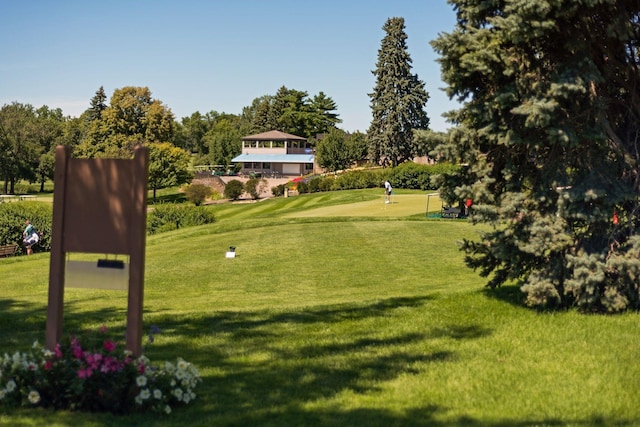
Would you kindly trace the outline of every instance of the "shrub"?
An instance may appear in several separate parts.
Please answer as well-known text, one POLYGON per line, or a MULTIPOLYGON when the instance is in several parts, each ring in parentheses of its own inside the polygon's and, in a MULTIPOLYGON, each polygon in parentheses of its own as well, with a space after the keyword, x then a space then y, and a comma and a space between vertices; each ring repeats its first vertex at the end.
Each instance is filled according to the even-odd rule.
POLYGON ((394 187, 410 189, 429 190, 438 189, 432 178, 437 175, 445 173, 450 174, 459 169, 459 167, 448 163, 440 163, 433 165, 424 165, 412 163, 405 163, 391 170, 389 177, 390 182, 394 187))
POLYGON ((197 206, 173 204, 158 204, 147 214, 147 234, 154 234, 174 230, 179 228, 206 224, 215 222, 215 217, 212 210, 204 206, 197 206))
POLYGON ((307 182, 305 181, 299 181, 297 184, 297 190, 299 194, 308 193, 309 193, 309 186, 307 182))
POLYGON ((310 193, 319 192, 320 190, 320 186, 323 179, 322 177, 314 177, 308 181, 309 191, 310 193))
POLYGON ((257 178, 250 178, 244 185, 244 191, 250 195, 254 199, 259 199, 260 193, 266 189, 267 182, 265 179, 257 178))
POLYGON ((272 187, 271 190, 273 196, 276 197, 283 196, 286 187, 285 184, 280 184, 280 185, 272 187))
POLYGON ((238 180, 231 180, 225 185, 224 194, 225 197, 232 200, 236 200, 243 194, 244 190, 244 186, 242 182, 238 180))
POLYGON ((213 190, 209 186, 202 184, 196 184, 198 183, 189 185, 185 188, 185 195, 188 201, 192 202, 194 205, 199 206, 205 201, 207 197, 211 196, 213 190))

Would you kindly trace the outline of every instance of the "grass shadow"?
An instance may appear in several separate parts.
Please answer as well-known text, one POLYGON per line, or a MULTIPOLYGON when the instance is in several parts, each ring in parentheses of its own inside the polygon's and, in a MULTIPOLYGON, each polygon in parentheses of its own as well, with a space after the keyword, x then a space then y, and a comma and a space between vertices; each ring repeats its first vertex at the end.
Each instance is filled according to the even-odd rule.
POLYGON ((515 285, 507 285, 494 288, 486 287, 482 290, 483 294, 488 297, 498 300, 503 301, 515 306, 522 307, 527 307, 525 300, 526 296, 521 290, 519 286, 515 285))
MULTIPOLYGON (((491 334, 490 330, 479 326, 454 324, 423 332, 397 332, 380 336, 376 331, 358 327, 379 318, 388 319, 396 309, 420 308, 433 297, 393 298, 368 304, 344 304, 276 313, 265 311, 239 312, 227 311, 194 319, 190 317, 178 318, 165 314, 157 314, 157 326, 168 332, 202 336, 188 360, 206 371, 198 409, 204 418, 215 419, 217 425, 328 425, 336 426, 359 425, 425 425, 425 415, 437 412, 441 408, 427 407, 425 411, 405 416, 373 410, 360 410, 341 412, 304 409, 319 401, 350 393, 365 394, 379 392, 381 384, 407 376, 418 375, 426 369, 437 369, 438 364, 456 362, 456 354, 441 342, 443 337, 458 340, 476 339, 491 334), (354 334, 327 334, 319 331, 344 327, 344 322, 353 324, 354 334), (290 336, 304 337, 306 331, 309 335, 305 338, 292 340, 290 336)), ((185 348, 172 339, 166 343, 160 336, 148 351, 176 355, 184 354, 185 348)))

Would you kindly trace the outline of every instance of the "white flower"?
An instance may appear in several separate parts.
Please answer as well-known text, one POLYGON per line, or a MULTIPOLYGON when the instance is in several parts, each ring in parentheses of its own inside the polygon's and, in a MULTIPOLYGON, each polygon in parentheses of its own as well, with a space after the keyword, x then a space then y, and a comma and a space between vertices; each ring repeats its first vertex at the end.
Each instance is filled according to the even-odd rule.
POLYGON ((146 386, 147 382, 147 380, 146 376, 142 375, 136 378, 136 383, 139 387, 143 387, 146 386))
POLYGON ((177 368, 180 370, 184 370, 183 371, 187 369, 189 365, 185 360, 181 359, 180 358, 177 364, 177 368))
POLYGON ((134 400, 137 405, 142 405, 143 401, 140 395, 137 395, 134 400))
POLYGON ((39 403, 40 399, 40 395, 39 395, 38 391, 33 390, 29 392, 28 397, 29 402, 35 405, 35 404, 39 403))
POLYGON ((165 363, 165 370, 172 376, 175 371, 175 366, 169 362, 167 360, 165 363))
POLYGON ((159 400, 160 399, 162 398, 162 391, 158 389, 154 389, 153 394, 154 398, 159 400))
POLYGON ((39 344, 37 340, 35 341, 34 342, 32 346, 33 349, 37 349, 39 346, 39 344))
POLYGON ((5 390, 0 390, 0 400, 5 399, 3 398, 7 395, 6 394, 5 390))
POLYGON ((179 388, 177 388, 173 390, 173 395, 178 399, 176 400, 181 401, 183 396, 183 391, 179 388))
POLYGON ((16 383, 13 381, 15 380, 9 380, 6 385, 6 391, 9 392, 13 392, 16 388, 16 383))
POLYGON ((144 400, 146 400, 150 398, 151 394, 149 390, 150 389, 142 389, 140 393, 140 397, 144 400))
POLYGON ((185 378, 186 377, 186 373, 184 370, 180 369, 179 369, 175 372, 175 377, 179 380, 181 380, 185 378))
POLYGON ((171 387, 174 387, 176 385, 176 381, 172 379, 170 383, 171 387))
POLYGON ((187 393, 186 392, 183 396, 183 402, 186 404, 188 404, 190 400, 191 399, 189 394, 187 393))
POLYGON ((166 414, 170 414, 171 412, 171 407, 168 405, 166 405, 164 409, 164 411, 166 414))

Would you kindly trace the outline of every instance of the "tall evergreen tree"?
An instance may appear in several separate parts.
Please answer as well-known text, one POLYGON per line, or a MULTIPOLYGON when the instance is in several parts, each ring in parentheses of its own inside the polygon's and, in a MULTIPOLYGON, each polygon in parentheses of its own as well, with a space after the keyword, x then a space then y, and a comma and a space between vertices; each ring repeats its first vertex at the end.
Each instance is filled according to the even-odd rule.
POLYGON ((367 133, 370 145, 369 155, 373 161, 387 165, 395 166, 414 157, 416 153, 416 149, 413 138, 413 129, 428 129, 429 120, 424 108, 429 97, 422 82, 411 71, 412 61, 407 49, 404 18, 389 18, 383 27, 386 34, 382 40, 375 69, 372 73, 377 77, 373 93, 369 94, 373 118, 367 133))
POLYGON ((490 287, 513 281, 519 282, 531 305, 576 305, 589 310, 616 311, 640 307, 637 273, 640 269, 640 150, 640 70, 639 66, 640 10, 639 0, 585 0, 580 2, 540 0, 513 1, 495 0, 450 0, 457 12, 457 25, 451 33, 442 35, 431 44, 442 55, 440 60, 449 95, 463 103, 462 108, 448 116, 457 127, 450 135, 452 144, 444 151, 455 161, 469 165, 459 177, 445 177, 445 194, 474 199, 473 221, 493 226, 479 241, 465 241, 467 264, 490 278, 490 287))
POLYGON ((96 92, 94 96, 90 102, 90 108, 86 110, 86 116, 89 122, 100 120, 102 112, 107 108, 106 100, 107 102, 107 96, 102 85, 96 92))

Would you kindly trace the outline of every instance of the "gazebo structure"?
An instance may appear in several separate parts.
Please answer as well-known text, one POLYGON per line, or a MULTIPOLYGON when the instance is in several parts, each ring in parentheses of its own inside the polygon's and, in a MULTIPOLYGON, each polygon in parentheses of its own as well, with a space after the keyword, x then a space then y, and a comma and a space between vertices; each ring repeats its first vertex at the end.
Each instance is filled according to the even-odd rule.
POLYGON ((242 153, 234 158, 232 162, 242 164, 242 174, 260 174, 264 176, 280 175, 287 176, 298 176, 314 172, 314 150, 308 144, 306 138, 274 130, 242 138, 242 153))

